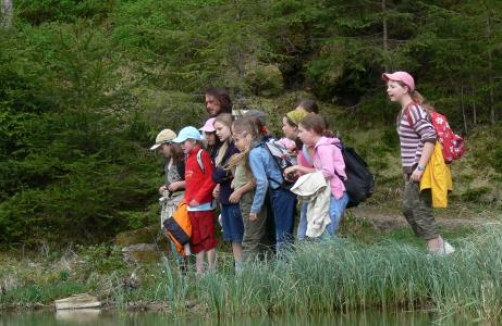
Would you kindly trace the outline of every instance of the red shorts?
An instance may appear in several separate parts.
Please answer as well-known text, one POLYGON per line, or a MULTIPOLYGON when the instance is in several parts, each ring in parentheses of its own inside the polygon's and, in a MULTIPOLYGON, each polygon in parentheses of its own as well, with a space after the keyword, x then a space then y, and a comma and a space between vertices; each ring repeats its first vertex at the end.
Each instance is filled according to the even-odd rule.
POLYGON ((212 249, 216 247, 217 241, 214 230, 215 218, 214 213, 211 209, 211 211, 202 211, 188 212, 189 219, 192 225, 192 234, 190 242, 192 251, 196 254, 202 251, 207 251, 212 249))

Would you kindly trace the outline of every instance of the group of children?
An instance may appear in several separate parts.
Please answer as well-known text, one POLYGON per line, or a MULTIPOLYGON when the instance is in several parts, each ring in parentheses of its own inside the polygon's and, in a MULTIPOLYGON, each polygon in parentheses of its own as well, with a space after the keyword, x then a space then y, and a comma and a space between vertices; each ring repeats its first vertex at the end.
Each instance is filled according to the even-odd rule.
MULTIPOLYGON (((205 256, 208 270, 214 269, 216 260, 215 213, 216 204, 220 206, 224 240, 231 241, 236 272, 240 271, 244 263, 262 258, 273 247, 279 259, 287 252, 294 240, 293 231, 298 197, 302 199, 299 222, 297 228, 297 239, 313 238, 326 239, 335 237, 344 210, 349 200, 344 183, 347 177, 339 139, 330 132, 325 118, 319 115, 317 104, 311 100, 301 101, 297 107, 282 117, 283 139, 273 139, 266 129, 266 113, 253 109, 240 116, 232 116, 232 103, 227 92, 221 88, 213 88, 206 91, 205 102, 210 117, 200 129, 190 126, 182 128, 177 136, 173 130, 165 129, 159 134, 152 150, 157 150, 168 159, 165 168, 166 182, 158 190, 168 200, 170 209, 163 216, 168 219, 182 202, 186 205, 191 226, 190 246, 185 246, 184 253, 195 253, 197 274, 205 273, 205 256), (296 163, 284 168, 277 163, 270 150, 269 143, 282 147, 296 163), (295 184, 291 189, 286 183, 295 184)), ((416 91, 413 77, 406 72, 384 73, 382 77, 387 84, 387 94, 392 102, 400 104, 401 108, 397 118, 397 131, 399 135, 402 164, 405 181, 403 196, 403 213, 416 235, 426 241, 430 254, 452 254, 456 249, 442 238, 432 211, 431 188, 421 189, 420 184, 428 167, 435 147, 441 146, 438 135, 425 108, 423 97, 416 91)))
POLYGON ((166 181, 159 189, 159 193, 169 199, 172 214, 182 200, 186 203, 192 229, 189 247, 184 252, 194 252, 196 259, 196 273, 205 273, 207 255, 207 270, 215 269, 217 239, 215 235, 215 207, 219 204, 224 241, 231 241, 236 273, 240 271, 244 263, 262 259, 270 252, 282 258, 294 241, 293 233, 297 202, 297 198, 290 188, 284 186, 284 181, 315 172, 322 174, 325 188, 331 190, 326 211, 330 220, 321 226, 308 222, 308 203, 301 204, 297 237, 301 240, 309 236, 323 239, 335 236, 344 209, 348 201, 343 181, 346 177, 339 142, 328 130, 325 119, 320 115, 315 101, 307 100, 300 103, 297 108, 282 117, 283 139, 274 139, 269 135, 266 125, 266 113, 256 110, 251 110, 239 116, 218 112, 207 120, 200 129, 190 126, 182 128, 178 134, 169 129, 162 130, 151 149, 156 150, 167 158, 165 169, 166 181), (283 147, 296 164, 283 169, 278 165, 265 145, 268 141, 283 147), (312 226, 316 228, 315 236, 306 231, 312 226))

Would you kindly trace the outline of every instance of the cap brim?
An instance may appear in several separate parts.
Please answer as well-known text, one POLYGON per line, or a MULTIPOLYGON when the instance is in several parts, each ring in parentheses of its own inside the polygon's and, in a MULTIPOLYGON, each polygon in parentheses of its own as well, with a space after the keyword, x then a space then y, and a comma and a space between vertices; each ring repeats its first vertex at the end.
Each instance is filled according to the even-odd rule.
POLYGON ((158 144, 154 144, 154 145, 150 147, 150 150, 155 150, 161 146, 163 144, 159 143, 158 144))
POLYGON ((203 132, 214 132, 217 130, 213 129, 211 130, 204 128, 200 128, 199 130, 203 132))
POLYGON ((178 143, 182 143, 188 139, 189 138, 183 137, 177 137, 173 139, 172 142, 180 144, 178 143))
POLYGON ((382 78, 383 81, 387 82, 392 79, 392 74, 384 73, 383 73, 381 78, 382 78))

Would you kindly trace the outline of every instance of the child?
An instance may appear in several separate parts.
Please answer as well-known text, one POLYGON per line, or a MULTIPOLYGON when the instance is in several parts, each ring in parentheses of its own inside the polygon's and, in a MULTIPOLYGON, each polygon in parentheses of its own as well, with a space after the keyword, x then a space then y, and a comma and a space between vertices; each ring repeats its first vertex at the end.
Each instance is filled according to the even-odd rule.
POLYGON ((238 202, 231 202, 230 197, 232 190, 231 186, 232 182, 232 174, 226 167, 231 156, 239 152, 233 143, 231 129, 233 120, 232 115, 227 113, 222 113, 215 118, 214 124, 215 132, 221 142, 221 146, 218 151, 215 158, 215 168, 213 174, 213 181, 218 184, 219 189, 217 197, 221 205, 221 217, 223 229, 223 236, 224 240, 232 242, 232 247, 236 272, 240 271, 242 267, 242 243, 244 227, 240 209, 238 202))
MULTIPOLYGON (((293 143, 292 147, 289 151, 296 153, 298 164, 307 167, 313 168, 312 161, 311 163, 305 156, 310 156, 313 155, 313 147, 306 147, 298 136, 298 124, 308 113, 306 110, 297 108, 296 109, 287 113, 282 119, 282 131, 286 139, 293 143), (307 153, 310 151, 310 155, 307 153)), ((297 236, 298 240, 302 240, 306 238, 307 224, 307 218, 306 218, 308 202, 303 202, 300 209, 300 217, 297 229, 297 236)), ((297 173, 298 176, 303 173, 297 173)))
MULTIPOLYGON (((149 150, 155 150, 167 159, 164 164, 165 180, 164 184, 158 188, 159 193, 165 201, 161 218, 161 227, 165 233, 164 221, 172 216, 184 196, 185 183, 184 179, 185 175, 185 164, 183 151, 179 145, 172 142, 172 140, 176 138, 176 133, 169 129, 164 129, 157 135, 155 144, 149 150)), ((173 242, 170 240, 171 251, 183 268, 184 261, 178 253, 173 242)), ((188 246, 185 250, 185 254, 189 254, 188 246)))
POLYGON ((247 137, 251 149, 248 158, 250 167, 256 181, 256 191, 251 208, 249 216, 249 220, 257 220, 257 214, 263 209, 266 195, 270 189, 270 196, 273 214, 274 216, 276 253, 281 254, 286 245, 292 242, 292 235, 296 202, 296 198, 294 194, 281 186, 284 180, 280 169, 269 152, 264 146, 261 140, 263 136, 257 123, 255 117, 249 117, 244 121, 235 126, 238 132, 238 136, 247 137))
POLYGON ((387 93, 391 101, 400 104, 401 108, 397 118, 397 125, 400 143, 402 167, 405 178, 405 186, 403 194, 403 214, 412 228, 416 236, 423 238, 427 243, 429 252, 442 255, 453 253, 455 249, 441 237, 437 223, 432 213, 431 202, 432 202, 430 188, 420 191, 419 184, 426 166, 429 162, 437 140, 437 134, 423 106, 424 98, 415 89, 415 83, 413 77, 408 73, 401 70, 391 74, 387 73, 382 75, 383 80, 387 83, 387 93))
POLYGON ((232 156, 228 162, 227 169, 234 170, 233 188, 234 190, 228 200, 233 203, 239 203, 244 226, 244 231, 242 243, 243 251, 243 261, 250 262, 258 260, 262 249, 265 249, 265 243, 267 219, 266 209, 263 206, 255 215, 251 215, 251 207, 255 194, 255 187, 256 183, 249 165, 248 158, 252 143, 252 139, 251 135, 248 131, 254 127, 249 119, 243 118, 233 121, 232 130, 235 147, 241 152, 232 156))
POLYGON ((314 147, 313 157, 312 155, 313 168, 308 166, 296 165, 286 169, 285 173, 301 173, 305 174, 317 171, 321 172, 329 183, 331 189, 330 210, 330 216, 331 222, 326 229, 329 235, 334 236, 339 227, 340 219, 347 204, 349 199, 346 193, 342 178, 346 178, 344 161, 339 147, 336 145, 341 142, 336 138, 330 138, 323 136, 326 131, 325 119, 321 116, 310 112, 306 117, 301 120, 299 124, 298 136, 307 147, 314 147))
POLYGON ((206 252, 209 270, 215 270, 216 252, 215 248, 217 243, 214 232, 214 226, 215 218, 213 210, 214 206, 212 192, 215 185, 211 178, 214 167, 208 152, 202 148, 200 143, 201 137, 199 131, 194 127, 190 126, 183 128, 173 142, 181 144, 181 147, 186 155, 185 174, 185 200, 188 206, 188 213, 192 226, 192 233, 191 242, 192 250, 196 256, 196 273, 199 275, 204 272, 204 257, 206 252), (199 165, 198 156, 202 159, 202 166, 199 165))
POLYGON ((213 117, 214 118, 210 118, 205 122, 204 126, 199 129, 200 131, 204 133, 204 136, 206 144, 206 148, 210 155, 210 156, 214 163, 215 158, 219 149, 221 145, 221 143, 215 132, 214 124, 215 118, 213 117))
POLYGON ((184 195, 185 181, 184 182, 185 167, 184 154, 182 148, 177 144, 173 143, 173 141, 176 137, 176 133, 169 129, 164 129, 157 135, 156 142, 149 150, 157 150, 160 154, 166 158, 164 167, 165 177, 165 182, 158 190, 160 195, 164 195, 165 191, 171 192, 171 198, 178 198, 176 205, 180 202, 184 195))

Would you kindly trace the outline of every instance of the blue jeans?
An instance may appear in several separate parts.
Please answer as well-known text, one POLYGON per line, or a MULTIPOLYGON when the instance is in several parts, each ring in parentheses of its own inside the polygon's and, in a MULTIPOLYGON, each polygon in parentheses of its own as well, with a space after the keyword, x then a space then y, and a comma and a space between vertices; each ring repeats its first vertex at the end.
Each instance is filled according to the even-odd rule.
POLYGON ((327 225, 326 230, 330 235, 334 236, 337 231, 339 227, 340 221, 345 208, 348 204, 349 198, 345 191, 343 195, 340 199, 335 199, 333 195, 331 195, 330 200, 330 214, 331 224, 327 225))
POLYGON ((284 245, 292 242, 292 238, 294 221, 294 217, 296 205, 296 196, 291 191, 281 188, 271 190, 271 199, 275 225, 276 243, 276 252, 279 253, 284 245))
POLYGON ((221 212, 223 231, 223 237, 225 241, 231 241, 237 243, 241 243, 243 239, 244 230, 244 226, 240 208, 239 204, 221 204, 221 212))
POLYGON ((303 202, 301 206, 300 213, 299 223, 297 229, 297 236, 298 240, 303 240, 306 238, 307 224, 307 215, 306 217, 308 206, 308 202, 303 202))

